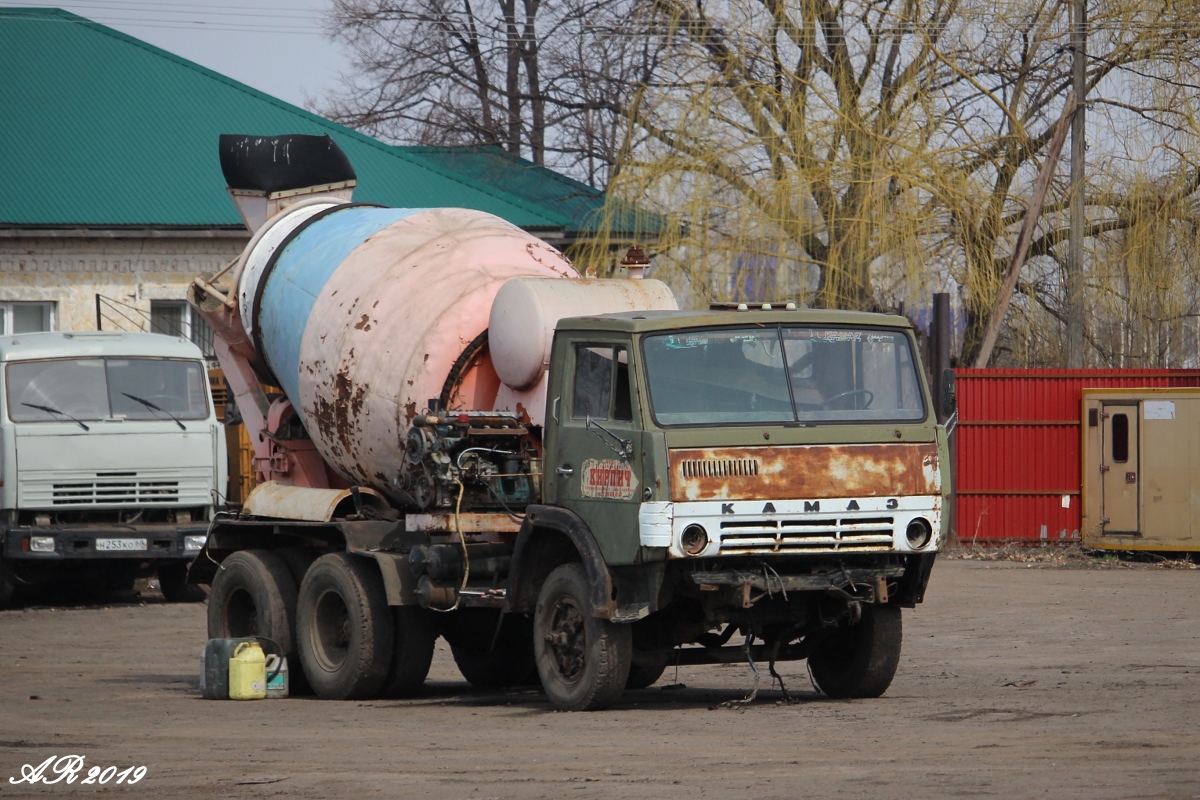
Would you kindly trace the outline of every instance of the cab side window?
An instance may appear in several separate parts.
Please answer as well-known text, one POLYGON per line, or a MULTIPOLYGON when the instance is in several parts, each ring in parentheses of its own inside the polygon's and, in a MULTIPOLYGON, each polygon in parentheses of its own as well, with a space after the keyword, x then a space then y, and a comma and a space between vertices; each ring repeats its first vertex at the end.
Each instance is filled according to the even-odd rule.
POLYGON ((632 411, 627 350, 623 347, 582 345, 575 348, 575 371, 573 385, 572 417, 576 419, 613 420, 632 421, 632 411))

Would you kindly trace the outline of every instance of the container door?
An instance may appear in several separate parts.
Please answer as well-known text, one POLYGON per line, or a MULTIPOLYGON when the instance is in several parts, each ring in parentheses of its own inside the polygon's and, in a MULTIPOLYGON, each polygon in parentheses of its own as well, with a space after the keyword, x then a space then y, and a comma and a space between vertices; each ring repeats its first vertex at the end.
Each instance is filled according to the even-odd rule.
POLYGON ((1104 404, 1103 409, 1103 445, 1101 462, 1102 484, 1102 519, 1105 534, 1138 533, 1140 529, 1139 504, 1141 478, 1139 468, 1139 407, 1137 403, 1127 404, 1104 404))

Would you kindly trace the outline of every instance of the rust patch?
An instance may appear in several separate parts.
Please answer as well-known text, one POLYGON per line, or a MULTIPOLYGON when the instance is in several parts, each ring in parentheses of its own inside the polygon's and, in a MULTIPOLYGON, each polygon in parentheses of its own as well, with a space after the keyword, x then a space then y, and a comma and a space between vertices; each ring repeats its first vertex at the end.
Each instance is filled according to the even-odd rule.
POLYGON ((404 411, 406 426, 411 426, 413 420, 418 412, 415 402, 410 402, 404 405, 404 411))
POLYGON ((361 330, 368 333, 371 329, 370 319, 366 313, 362 314, 360 320, 353 326, 357 330, 361 330))
POLYGON ((925 495, 940 494, 940 478, 937 448, 933 443, 917 444, 837 445, 674 449, 669 451, 672 501, 761 499, 766 500, 925 495))
POLYGON ((330 445, 337 444, 346 456, 352 456, 355 452, 354 444, 359 427, 358 422, 366 397, 367 389, 366 385, 355 385, 344 367, 334 375, 333 398, 332 403, 324 397, 318 397, 316 419, 324 441, 330 445))

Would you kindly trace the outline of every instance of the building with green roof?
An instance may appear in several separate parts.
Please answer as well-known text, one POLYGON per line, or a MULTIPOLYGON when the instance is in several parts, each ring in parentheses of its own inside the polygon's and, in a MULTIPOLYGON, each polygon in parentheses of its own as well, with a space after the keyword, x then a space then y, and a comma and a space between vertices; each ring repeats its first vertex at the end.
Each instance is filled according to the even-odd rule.
MULTIPOLYGON (((359 176, 354 200, 398 207, 460 206, 493 213, 569 252, 597 228, 605 195, 585 185, 494 148, 396 147, 370 138, 127 35, 57 8, 0 8, 0 104, 6 120, 0 152, 0 332, 35 329, 144 328, 153 316, 158 326, 190 331, 190 310, 181 299, 195 274, 218 271, 238 254, 249 237, 225 188, 218 161, 217 139, 222 132, 270 136, 288 133, 329 134, 347 155, 359 176)), ((618 226, 629 230, 617 239, 646 241, 662 221, 629 210, 617 214, 618 226)))

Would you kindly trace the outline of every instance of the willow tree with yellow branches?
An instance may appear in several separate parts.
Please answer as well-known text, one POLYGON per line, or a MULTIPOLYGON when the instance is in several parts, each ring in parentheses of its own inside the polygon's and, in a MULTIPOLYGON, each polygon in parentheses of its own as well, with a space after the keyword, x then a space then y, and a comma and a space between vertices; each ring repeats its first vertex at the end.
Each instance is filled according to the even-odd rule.
MULTIPOLYGON (((622 110, 626 137, 609 190, 614 199, 652 209, 671 220, 657 246, 660 276, 689 291, 693 303, 741 295, 751 299, 796 298, 815 306, 869 310, 927 298, 929 290, 958 289, 967 322, 961 360, 973 360, 1028 204, 1029 192, 1070 87, 1069 7, 1061 2, 963 0, 648 0, 638 5, 637 34, 654 39, 657 62, 653 77, 631 91, 622 110)), ((1162 332, 1196 312, 1197 109, 1200 42, 1196 4, 1154 0, 1107 0, 1090 6, 1088 93, 1090 112, 1086 225, 1089 364, 1117 363, 1137 349, 1139 365, 1163 362, 1162 332)), ((1056 177, 1037 227, 1001 345, 1010 363, 1059 363, 1066 304, 1062 281, 1068 237, 1066 163, 1049 165, 1056 177)), ((594 255, 607 250, 602 236, 594 255)))
MULTIPOLYGON (((1067 158, 1045 163, 1051 131, 1065 109, 1072 63, 1069 0, 567 0, 336 0, 329 28, 353 49, 359 73, 325 113, 398 143, 493 144, 607 190, 614 219, 627 221, 631 205, 661 215, 650 227, 658 271, 691 306, 728 299, 793 299, 813 306, 864 309, 926 304, 931 291, 951 290, 966 320, 960 363, 973 363, 1029 206, 1032 187, 1044 167, 1053 177, 995 353, 1002 364, 1062 366, 1069 208, 1067 158)), ((1086 226, 1084 231, 1086 363, 1095 366, 1178 366, 1196 358, 1200 132, 1200 0, 1091 0, 1088 5, 1086 226)), ((610 271, 626 242, 605 234, 604 219, 591 249, 575 256, 586 266, 610 271)))

